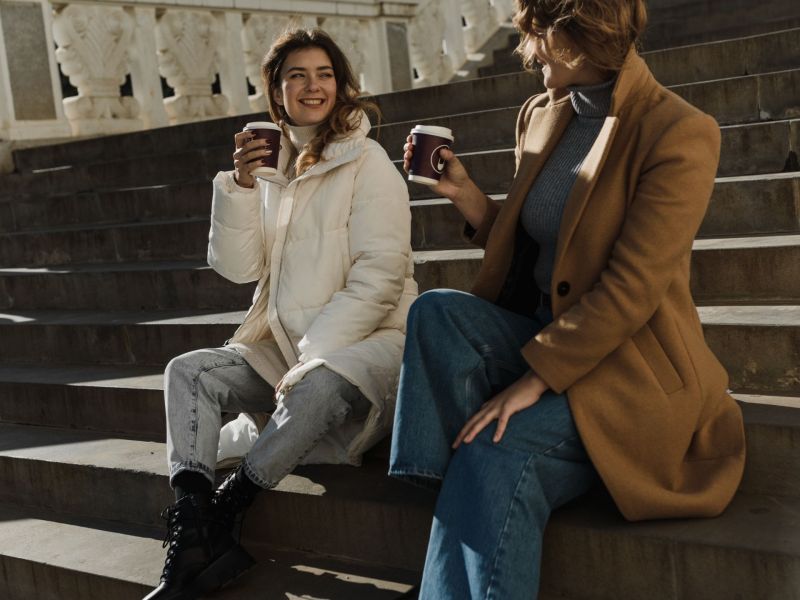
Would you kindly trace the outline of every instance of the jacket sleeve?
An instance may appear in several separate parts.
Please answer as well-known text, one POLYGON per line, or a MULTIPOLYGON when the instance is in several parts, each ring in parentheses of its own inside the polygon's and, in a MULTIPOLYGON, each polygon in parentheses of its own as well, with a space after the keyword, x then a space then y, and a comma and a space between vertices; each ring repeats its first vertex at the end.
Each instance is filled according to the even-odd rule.
POLYGON ((247 283, 258 280, 263 274, 266 267, 261 213, 262 207, 262 184, 257 180, 254 188, 244 188, 237 185, 231 172, 219 172, 213 181, 213 192, 208 252, 207 257, 208 263, 217 273, 235 283, 247 283))
POLYGON ((407 185, 381 148, 368 148, 356 174, 348 230, 351 265, 344 288, 334 294, 315 319, 298 345, 301 355, 298 359, 303 363, 319 357, 329 351, 361 341, 377 329, 391 310, 397 307, 404 289, 406 274, 411 256, 410 236, 411 218, 407 185))
POLYGON ((667 128, 645 158, 634 195, 618 238, 613 246, 608 265, 593 288, 524 346, 522 352, 532 369, 557 393, 562 393, 643 327, 655 312, 684 261, 691 253, 693 241, 706 211, 713 188, 720 151, 720 132, 717 123, 708 115, 694 114, 677 121, 667 128))
MULTIPOLYGON (((483 220, 476 230, 469 223, 465 223, 462 236, 469 242, 477 246, 485 248, 492 227, 500 211, 501 206, 498 202, 487 197, 485 214, 483 220)), ((516 145, 514 150, 515 160, 515 177, 519 167, 525 140, 525 136, 533 108, 540 102, 543 95, 539 94, 531 97, 522 105, 517 117, 515 132, 516 145)))

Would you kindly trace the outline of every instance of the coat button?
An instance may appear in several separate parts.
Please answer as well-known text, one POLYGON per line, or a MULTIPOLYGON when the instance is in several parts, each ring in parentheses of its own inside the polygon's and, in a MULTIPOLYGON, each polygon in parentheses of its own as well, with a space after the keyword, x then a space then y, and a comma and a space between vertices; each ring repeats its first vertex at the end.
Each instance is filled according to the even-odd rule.
POLYGON ((561 281, 557 286, 556 290, 559 296, 563 297, 568 295, 570 291, 570 284, 565 281, 561 281))

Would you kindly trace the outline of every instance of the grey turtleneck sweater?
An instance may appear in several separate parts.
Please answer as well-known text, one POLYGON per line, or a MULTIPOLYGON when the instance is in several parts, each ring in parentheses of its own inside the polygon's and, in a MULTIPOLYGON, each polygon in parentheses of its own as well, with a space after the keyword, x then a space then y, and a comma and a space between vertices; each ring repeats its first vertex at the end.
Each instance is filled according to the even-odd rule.
POLYGON ((527 234, 538 243, 539 251, 534 273, 538 288, 545 294, 550 294, 556 246, 563 210, 583 161, 594 143, 609 111, 615 78, 607 82, 593 86, 569 87, 570 99, 576 114, 567 127, 562 137, 535 180, 527 196, 521 212, 521 222, 527 234))

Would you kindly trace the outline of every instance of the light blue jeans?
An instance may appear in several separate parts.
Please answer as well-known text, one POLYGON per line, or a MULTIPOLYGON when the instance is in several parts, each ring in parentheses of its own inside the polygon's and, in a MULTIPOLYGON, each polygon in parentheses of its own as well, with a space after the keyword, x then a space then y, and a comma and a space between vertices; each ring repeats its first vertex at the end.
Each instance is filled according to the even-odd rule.
POLYGON ((229 347, 196 350, 176 357, 166 366, 164 387, 167 428, 167 449, 170 481, 180 472, 186 470, 201 473, 214 482, 218 443, 223 412, 272 413, 269 421, 242 463, 249 478, 263 488, 272 488, 299 464, 330 430, 341 425, 347 418, 364 419, 371 405, 358 388, 336 373, 322 366, 312 370, 276 403, 274 390, 245 360, 238 351, 229 347))
POLYGON ((482 404, 530 370, 519 349, 553 319, 549 309, 541 308, 534 319, 515 314, 474 296, 451 290, 434 290, 421 295, 410 310, 398 396, 390 462, 390 475, 440 490, 435 509, 419 600, 529 600, 537 598, 543 533, 552 510, 587 491, 597 480, 597 475, 586 454, 572 418, 566 395, 547 391, 536 404, 512 416, 501 442, 493 443, 496 422, 484 429, 473 442, 453 452, 450 447, 460 429, 482 404))

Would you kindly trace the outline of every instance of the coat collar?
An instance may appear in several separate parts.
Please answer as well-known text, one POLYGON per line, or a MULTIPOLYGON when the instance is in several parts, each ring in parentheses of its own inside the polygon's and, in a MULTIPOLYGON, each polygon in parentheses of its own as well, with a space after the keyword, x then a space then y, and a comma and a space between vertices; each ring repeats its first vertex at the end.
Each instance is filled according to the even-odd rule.
POLYGON ((358 158, 362 153, 371 126, 368 116, 361 110, 351 118, 353 122, 358 121, 358 127, 346 135, 335 139, 324 147, 319 162, 311 167, 301 176, 289 181, 285 174, 287 170, 289 158, 292 153, 292 142, 284 135, 281 139, 281 153, 279 158, 278 173, 274 176, 265 179, 270 182, 285 187, 292 183, 308 178, 321 175, 335 168, 358 158))

